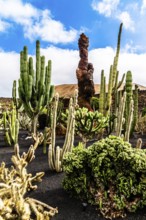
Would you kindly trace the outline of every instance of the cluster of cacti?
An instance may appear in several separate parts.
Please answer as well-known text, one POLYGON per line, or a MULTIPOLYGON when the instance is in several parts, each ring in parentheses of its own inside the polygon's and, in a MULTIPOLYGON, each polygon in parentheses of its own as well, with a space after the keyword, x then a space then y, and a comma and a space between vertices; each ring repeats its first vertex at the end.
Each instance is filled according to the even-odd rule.
POLYGON ((122 130, 123 130, 124 138, 124 140, 129 141, 130 136, 133 132, 135 130, 137 121, 138 113, 138 88, 135 88, 134 92, 134 96, 133 94, 132 83, 132 75, 130 71, 128 71, 126 75, 125 94, 124 92, 123 99, 121 94, 120 97, 119 107, 117 107, 116 117, 117 117, 115 121, 115 129, 116 133, 118 136, 121 135, 122 130))
POLYGON ((75 112, 75 130, 76 134, 80 136, 85 147, 88 141, 94 139, 92 138, 100 139, 102 136, 105 129, 108 125, 108 117, 104 117, 103 114, 98 111, 91 112, 86 108, 77 108, 75 112))
POLYGON ((64 187, 68 192, 84 201, 87 201, 93 205, 96 205, 105 218, 111 219, 119 217, 125 217, 127 211, 131 212, 135 212, 138 208, 146 206, 146 150, 140 149, 140 145, 141 141, 137 144, 137 148, 133 148, 128 142, 123 141, 123 139, 119 137, 114 136, 110 136, 97 142, 87 148, 81 146, 74 148, 71 153, 67 153, 64 159, 63 164, 63 169, 66 175, 63 184, 64 187))
POLYGON ((56 126, 57 110, 59 98, 59 94, 56 94, 54 103, 54 107, 52 112, 51 129, 51 144, 49 145, 48 152, 48 159, 49 167, 51 170, 55 170, 57 172, 62 172, 62 161, 66 152, 68 152, 72 151, 72 149, 74 142, 74 138, 75 120, 75 109, 77 101, 77 94, 75 91, 75 97, 70 99, 69 108, 68 113, 67 126, 64 144, 63 145, 62 147, 56 146, 56 126))
POLYGON ((19 97, 25 110, 28 115, 32 120, 32 131, 36 136, 37 130, 38 116, 40 113, 44 108, 51 100, 53 95, 54 88, 55 87, 51 85, 51 61, 49 60, 47 65, 45 68, 45 58, 44 56, 40 56, 40 43, 38 40, 36 43, 36 71, 34 71, 33 65, 33 61, 32 57, 28 57, 27 47, 25 46, 23 50, 22 52, 21 50, 20 63, 20 75, 18 91, 19 91, 19 97))
POLYGON ((112 133, 113 132, 119 135, 124 127, 125 140, 129 141, 129 138, 130 134, 134 131, 137 119, 138 111, 138 88, 135 88, 135 91, 133 96, 132 81, 132 73, 129 71, 127 72, 126 77, 125 89, 126 93, 126 100, 125 98, 121 100, 121 99, 123 95, 121 90, 119 90, 120 87, 124 81, 125 75, 124 73, 121 81, 118 82, 118 79, 119 73, 117 70, 118 61, 120 49, 120 44, 122 29, 122 25, 121 23, 118 36, 117 49, 113 64, 112 66, 111 64, 110 70, 108 86, 107 91, 106 88, 106 80, 103 69, 101 75, 100 93, 99 98, 99 111, 105 115, 109 115, 110 121, 109 119, 109 124, 108 133, 112 133), (125 105, 121 107, 121 103, 122 101, 122 105, 124 104, 125 105), (132 100, 134 100, 134 104, 133 102, 132 100))
POLYGON ((0 170, 0 219, 2 220, 15 219, 32 219, 32 213, 34 213, 36 217, 36 219, 43 220, 48 220, 58 212, 59 211, 55 208, 50 207, 50 206, 30 197, 26 197, 26 192, 27 194, 29 190, 34 190, 38 187, 33 183, 39 182, 41 181, 44 174, 43 172, 38 173, 34 176, 31 174, 27 172, 27 167, 29 163, 30 162, 34 159, 34 155, 35 149, 38 146, 31 146, 26 154, 25 152, 20 156, 19 152, 19 148, 18 144, 16 144, 14 149, 16 154, 12 156, 12 161, 14 165, 15 166, 10 168, 6 168, 4 161, 1 165, 0 170))
POLYGON ((120 45, 122 29, 122 22, 119 29, 117 47, 116 54, 114 58, 113 66, 112 64, 110 67, 110 72, 109 76, 107 92, 106 89, 106 78, 104 74, 104 70, 102 70, 101 75, 100 91, 99 100, 99 111, 105 115, 108 116, 106 115, 114 114, 119 103, 118 102, 118 89, 122 84, 124 80, 125 76, 125 74, 123 74, 121 81, 118 81, 119 72, 117 70, 119 55, 120 49, 120 45), (113 99, 114 101, 114 107, 113 104, 113 99))
POLYGON ((14 104, 11 111, 4 111, 3 114, 3 122, 5 137, 6 142, 10 145, 13 145, 18 143, 19 127, 19 119, 18 121, 16 106, 15 108, 14 104))
POLYGON ((95 92, 93 80, 93 73, 94 69, 92 64, 88 63, 88 38, 82 33, 79 40, 80 58, 81 58, 76 72, 78 81, 79 95, 79 104, 82 108, 77 107, 77 93, 70 99, 69 108, 64 115, 64 119, 67 125, 65 139, 63 146, 56 146, 56 135, 57 117, 60 115, 58 106, 59 98, 59 94, 56 94, 53 102, 49 105, 52 100, 54 88, 51 84, 51 61, 49 60, 45 68, 45 57, 40 55, 40 44, 38 40, 36 43, 36 66, 34 71, 32 56, 28 58, 27 46, 24 48, 20 55, 20 75, 18 91, 19 93, 19 100, 17 97, 16 81, 13 82, 13 88, 12 93, 14 105, 12 111, 5 111, 3 114, 3 122, 6 140, 9 145, 15 145, 15 155, 11 158, 15 166, 10 169, 6 168, 4 163, 1 164, 0 171, 0 219, 31 219, 33 212, 38 220, 48 219, 57 213, 57 210, 39 201, 24 196, 31 189, 36 189, 33 183, 41 180, 44 173, 37 173, 34 177, 26 171, 27 166, 34 157, 34 152, 38 145, 43 142, 45 154, 48 145, 48 159, 49 169, 59 172, 65 171, 66 175, 64 182, 64 188, 80 198, 98 206, 101 213, 107 218, 125 217, 125 210, 134 211, 138 208, 146 205, 146 151, 141 149, 142 143, 142 139, 138 139, 134 149, 128 142, 131 132, 136 128, 142 132, 146 125, 146 116, 137 120, 138 114, 138 89, 136 86, 134 95, 132 88, 132 75, 130 71, 127 72, 126 77, 125 90, 123 95, 119 88, 125 79, 125 73, 119 83, 118 81, 119 73, 117 69, 120 49, 120 44, 122 29, 122 23, 119 30, 116 54, 113 63, 110 68, 108 86, 106 89, 106 78, 102 69, 99 101, 98 99, 91 99, 95 92), (29 148, 28 152, 20 156, 18 143, 19 125, 19 119, 21 127, 29 125, 32 125, 31 132, 33 137, 36 141, 34 145, 29 148), (46 107, 50 118, 50 127, 45 127, 44 134, 37 133, 38 117, 46 107), (87 142, 95 138, 99 140, 102 136, 105 130, 109 125, 109 120, 112 116, 116 136, 110 136, 95 143, 87 148, 85 148, 87 142), (73 148, 75 134, 81 137, 82 141, 77 148, 73 148), (22 119, 21 114, 17 111, 22 105, 24 109, 24 114, 28 115, 28 121, 22 119), (141 126, 139 126, 140 119, 142 119, 141 126), (92 100, 93 102, 93 109, 91 105, 92 100))
POLYGON ((133 111, 134 107, 133 104, 133 100, 132 98, 130 102, 129 105, 130 103, 128 110, 128 116, 126 120, 125 119, 124 115, 125 113, 126 99, 127 95, 125 94, 127 94, 125 91, 123 97, 121 97, 121 100, 118 108, 117 109, 115 123, 115 132, 117 136, 123 136, 123 137, 125 141, 129 141, 130 136, 131 132, 133 117, 133 111), (125 125, 126 123, 126 127, 125 125))

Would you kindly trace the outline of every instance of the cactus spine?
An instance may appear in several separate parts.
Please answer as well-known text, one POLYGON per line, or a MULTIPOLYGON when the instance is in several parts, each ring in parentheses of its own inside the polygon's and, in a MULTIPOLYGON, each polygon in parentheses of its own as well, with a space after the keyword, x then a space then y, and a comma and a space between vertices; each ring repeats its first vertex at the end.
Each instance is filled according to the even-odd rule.
POLYGON ((45 68, 45 58, 44 56, 40 56, 40 42, 36 40, 36 71, 34 71, 33 64, 33 60, 31 56, 28 60, 28 54, 26 45, 23 49, 20 54, 20 72, 19 87, 18 89, 19 93, 19 97, 22 102, 24 108, 29 117, 32 118, 33 123, 32 124, 32 133, 36 135, 37 130, 38 116, 44 108, 52 98, 54 90, 54 86, 50 85, 51 81, 51 61, 49 60, 47 65, 45 68))

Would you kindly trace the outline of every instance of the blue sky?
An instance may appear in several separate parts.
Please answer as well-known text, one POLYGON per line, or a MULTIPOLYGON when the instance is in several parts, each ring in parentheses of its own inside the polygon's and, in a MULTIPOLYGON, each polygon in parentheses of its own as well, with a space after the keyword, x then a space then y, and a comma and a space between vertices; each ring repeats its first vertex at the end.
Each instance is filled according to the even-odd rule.
POLYGON ((112 64, 117 42, 117 36, 120 23, 123 22, 123 28, 121 44, 121 50, 118 68, 120 72, 120 77, 130 69, 133 74, 133 82, 141 84, 146 86, 146 30, 145 26, 146 16, 146 0, 141 0, 137 1, 131 0, 74 0, 72 1, 66 0, 0 0, 0 97, 11 97, 11 93, 13 80, 19 78, 19 54, 24 45, 28 46, 29 55, 34 56, 35 52, 35 42, 38 38, 41 43, 41 54, 52 60, 52 84, 64 84, 77 83, 76 76, 76 69, 79 61, 78 44, 78 38, 83 31, 89 38, 89 61, 93 63, 94 67, 94 82, 99 84, 101 71, 103 68, 108 79, 110 64, 112 64))

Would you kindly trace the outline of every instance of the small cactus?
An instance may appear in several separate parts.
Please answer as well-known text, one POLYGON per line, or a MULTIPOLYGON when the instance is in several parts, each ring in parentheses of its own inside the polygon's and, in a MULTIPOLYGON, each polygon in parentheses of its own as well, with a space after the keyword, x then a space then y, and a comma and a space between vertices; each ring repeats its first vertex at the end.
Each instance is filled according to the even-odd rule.
POLYGON ((18 143, 19 126, 19 121, 17 117, 17 111, 15 106, 13 105, 12 111, 7 111, 3 112, 3 122, 5 134, 5 138, 6 142, 10 145, 13 145, 18 143))

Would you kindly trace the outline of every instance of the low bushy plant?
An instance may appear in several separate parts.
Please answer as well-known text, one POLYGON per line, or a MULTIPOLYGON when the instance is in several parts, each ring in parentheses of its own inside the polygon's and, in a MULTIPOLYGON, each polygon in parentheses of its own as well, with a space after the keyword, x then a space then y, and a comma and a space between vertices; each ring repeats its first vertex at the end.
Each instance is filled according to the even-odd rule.
POLYGON ((133 148, 130 143, 123 141, 123 139, 119 137, 114 136, 110 136, 95 143, 86 149, 80 144, 78 147, 74 148, 72 152, 67 154, 63 162, 63 167, 66 174, 63 183, 64 188, 73 195, 93 205, 96 205, 105 218, 110 218, 123 217, 126 215, 126 211, 135 212, 137 209, 146 205, 146 150, 142 149, 133 148))
MULTIPOLYGON (((75 134, 79 136, 82 140, 82 144, 83 142, 85 147, 86 147, 86 145, 89 140, 93 140, 94 138, 99 139, 101 138, 104 132, 105 128, 107 128, 109 120, 109 117, 102 116, 104 115, 98 111, 93 111, 95 112, 90 111, 86 108, 85 107, 81 108, 77 107, 75 113, 75 134)), ((68 109, 64 115, 62 112, 62 118, 65 122, 66 121, 68 114, 68 109)))

